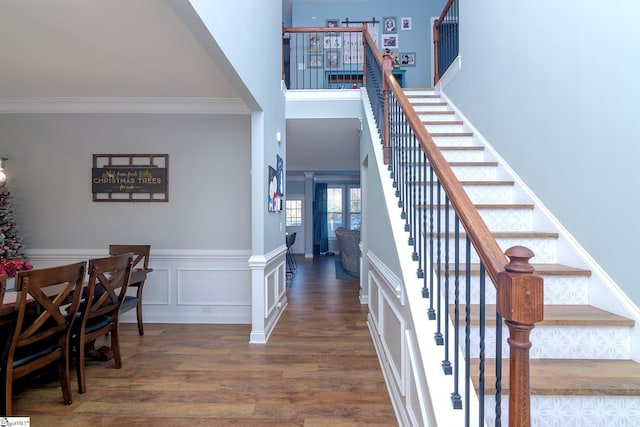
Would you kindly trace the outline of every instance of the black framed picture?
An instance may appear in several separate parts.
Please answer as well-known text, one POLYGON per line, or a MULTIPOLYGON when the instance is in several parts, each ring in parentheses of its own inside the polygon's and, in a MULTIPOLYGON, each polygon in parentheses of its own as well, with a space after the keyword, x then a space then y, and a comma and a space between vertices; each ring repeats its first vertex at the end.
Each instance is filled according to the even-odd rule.
POLYGON ((414 52, 400 52, 399 54, 399 58, 400 66, 405 67, 411 67, 416 66, 416 53, 414 52))
POLYGON ((383 34, 396 34, 397 32, 397 17, 383 17, 382 23, 383 25, 383 34))
POLYGON ((339 27, 340 20, 335 18, 333 19, 326 19, 325 24, 326 27, 330 28, 334 28, 339 27))

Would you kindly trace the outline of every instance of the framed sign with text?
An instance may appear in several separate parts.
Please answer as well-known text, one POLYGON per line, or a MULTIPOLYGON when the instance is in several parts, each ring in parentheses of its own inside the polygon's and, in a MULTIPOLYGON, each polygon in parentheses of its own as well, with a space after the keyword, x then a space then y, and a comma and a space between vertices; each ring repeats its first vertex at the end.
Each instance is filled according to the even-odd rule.
POLYGON ((168 154, 93 154, 92 187, 93 201, 100 202, 168 202, 168 154))

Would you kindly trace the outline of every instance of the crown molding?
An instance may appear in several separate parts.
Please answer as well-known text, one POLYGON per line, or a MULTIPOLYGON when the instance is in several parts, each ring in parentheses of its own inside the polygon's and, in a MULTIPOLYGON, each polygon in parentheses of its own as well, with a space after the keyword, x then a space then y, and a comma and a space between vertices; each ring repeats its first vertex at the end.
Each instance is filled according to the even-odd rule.
POLYGON ((0 114, 15 113, 105 113, 146 114, 250 114, 248 107, 239 98, 206 98, 184 97, 0 97, 0 114))

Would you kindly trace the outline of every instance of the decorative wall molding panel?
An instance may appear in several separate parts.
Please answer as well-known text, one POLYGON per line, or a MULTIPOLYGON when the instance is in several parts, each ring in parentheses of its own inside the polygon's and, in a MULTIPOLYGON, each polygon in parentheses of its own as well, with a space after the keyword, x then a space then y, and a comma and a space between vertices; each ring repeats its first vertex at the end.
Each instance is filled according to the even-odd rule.
POLYGON ((155 114, 249 114, 250 112, 246 105, 239 99, 229 98, 147 97, 49 97, 45 98, 31 97, 0 97, 0 113, 132 113, 155 114))
MULTIPOLYGON (((143 295, 143 311, 144 321, 151 323, 199 323, 222 324, 251 324, 251 273, 248 263, 250 252, 246 250, 227 251, 217 250, 212 251, 184 250, 157 250, 151 249, 150 266, 154 271, 148 276, 143 295)), ((27 250, 27 256, 36 268, 76 262, 109 255, 106 250, 33 250, 27 250)), ((135 322, 135 311, 123 313, 121 318, 123 322, 135 322)))

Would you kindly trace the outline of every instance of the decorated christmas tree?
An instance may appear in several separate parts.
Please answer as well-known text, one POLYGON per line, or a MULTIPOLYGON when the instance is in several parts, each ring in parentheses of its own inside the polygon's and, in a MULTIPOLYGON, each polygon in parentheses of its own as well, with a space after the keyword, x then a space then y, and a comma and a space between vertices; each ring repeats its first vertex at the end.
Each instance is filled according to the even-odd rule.
POLYGON ((10 277, 13 277, 17 271, 28 270, 32 268, 31 264, 26 261, 21 238, 18 228, 14 220, 13 210, 11 202, 11 194, 6 184, 0 184, 0 274, 6 274, 10 277))

